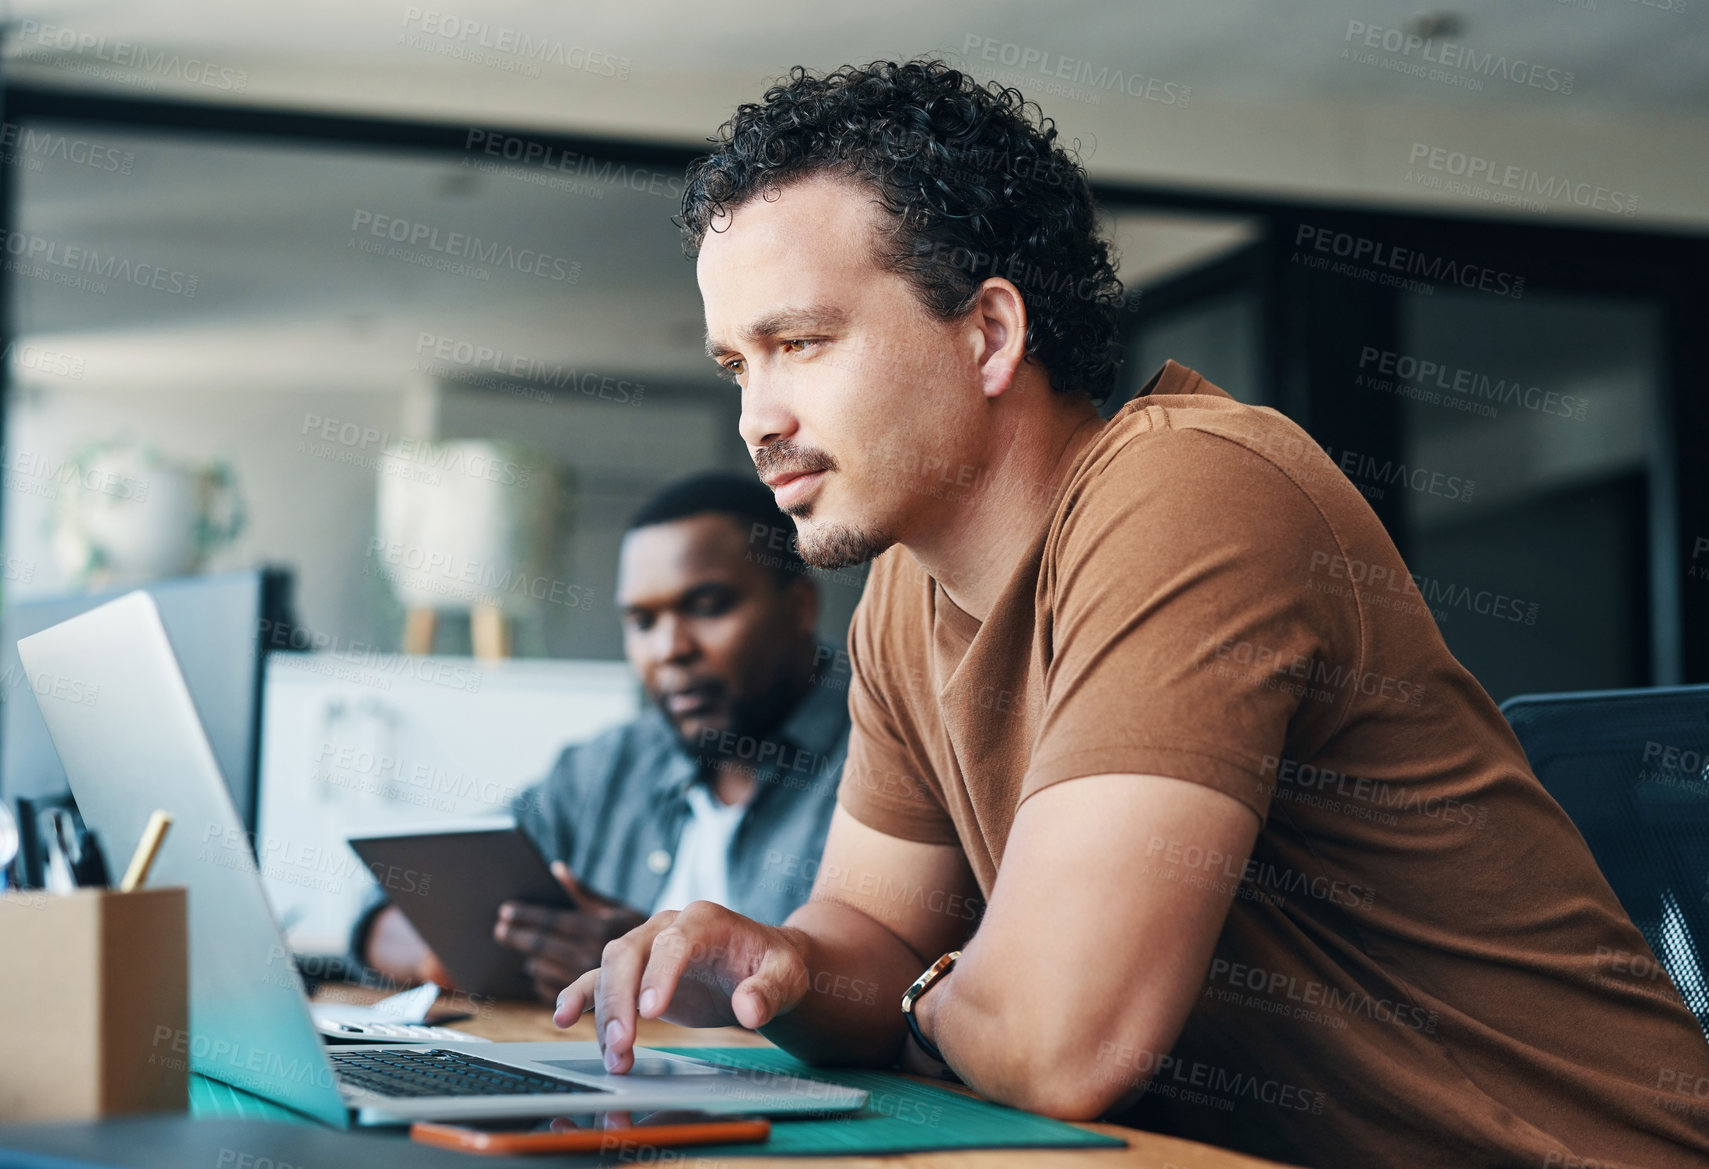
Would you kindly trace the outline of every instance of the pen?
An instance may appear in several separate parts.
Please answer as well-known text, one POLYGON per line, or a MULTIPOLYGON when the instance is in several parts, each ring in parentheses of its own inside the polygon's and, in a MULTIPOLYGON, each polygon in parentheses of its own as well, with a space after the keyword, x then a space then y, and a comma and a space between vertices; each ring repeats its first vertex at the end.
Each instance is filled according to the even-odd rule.
POLYGON ((72 893, 78 887, 71 854, 72 844, 72 823, 70 813, 62 809, 53 809, 48 814, 50 828, 44 839, 44 885, 48 892, 60 895, 72 893))
POLYGON ((12 883, 10 877, 12 864, 19 851, 19 833, 16 818, 4 802, 0 802, 0 891, 4 891, 12 883))
POLYGON ((166 832, 172 822, 172 818, 166 811, 156 810, 151 815, 119 887, 119 892, 131 892, 139 888, 145 879, 154 861, 166 832))

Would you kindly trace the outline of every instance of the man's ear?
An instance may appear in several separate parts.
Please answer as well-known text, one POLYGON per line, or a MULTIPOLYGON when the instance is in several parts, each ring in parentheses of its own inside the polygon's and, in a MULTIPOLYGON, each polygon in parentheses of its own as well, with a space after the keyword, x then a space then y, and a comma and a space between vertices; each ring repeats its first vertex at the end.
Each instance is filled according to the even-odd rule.
POLYGON ((970 311, 973 323, 978 330, 976 364, 983 394, 988 398, 995 398, 1008 390, 1026 354, 1027 310, 1020 290, 1006 278, 992 277, 982 284, 978 298, 970 311))

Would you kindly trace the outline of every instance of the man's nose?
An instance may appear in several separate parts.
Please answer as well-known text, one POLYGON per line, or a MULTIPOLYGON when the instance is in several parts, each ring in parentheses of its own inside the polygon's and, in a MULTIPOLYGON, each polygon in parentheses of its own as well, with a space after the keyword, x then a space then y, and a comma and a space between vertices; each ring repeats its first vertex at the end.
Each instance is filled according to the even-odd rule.
POLYGON ((797 422, 789 408, 779 379, 766 377, 758 370, 751 369, 742 391, 742 411, 738 426, 739 433, 750 449, 750 453, 780 440, 789 438, 795 433, 797 422))
POLYGON ((655 623, 652 649, 655 659, 662 662, 680 662, 694 658, 698 650, 689 622, 674 615, 668 615, 661 618, 655 623))

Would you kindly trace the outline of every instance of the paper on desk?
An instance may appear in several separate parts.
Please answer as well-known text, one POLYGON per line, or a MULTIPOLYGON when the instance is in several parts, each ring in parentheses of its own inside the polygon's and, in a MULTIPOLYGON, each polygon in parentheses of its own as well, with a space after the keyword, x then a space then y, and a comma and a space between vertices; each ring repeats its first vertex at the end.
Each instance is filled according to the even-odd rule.
POLYGON ((355 1023, 377 1022, 405 1024, 425 1024, 429 1013, 439 997, 440 987, 430 982, 366 1005, 327 1003, 311 1003, 311 1010, 317 1021, 355 1023))

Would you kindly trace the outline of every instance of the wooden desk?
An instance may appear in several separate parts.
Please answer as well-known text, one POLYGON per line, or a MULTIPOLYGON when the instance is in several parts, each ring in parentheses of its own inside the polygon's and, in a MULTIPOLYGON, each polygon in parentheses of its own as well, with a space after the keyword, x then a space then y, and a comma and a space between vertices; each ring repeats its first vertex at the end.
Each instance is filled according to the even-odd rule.
MULTIPOLYGON (((1129 1142, 1126 1149, 1035 1149, 972 1151, 959 1150, 898 1156, 781 1158, 721 1158, 712 1147, 699 1156, 661 1157, 657 1163, 690 1169, 910 1169, 1288 1169, 1276 1163, 1188 1141, 1111 1124, 1088 1124, 1083 1127, 1120 1136, 1129 1142)), ((591 1014, 567 1030, 559 1030, 551 1021, 549 1008, 523 1003, 481 1004, 474 1018, 452 1026, 497 1041, 596 1040, 591 1014)), ((640 1020, 639 1036, 642 1046, 771 1046, 758 1034, 735 1028, 692 1029, 658 1021, 640 1020)), ((315 995, 317 1002, 369 1003, 382 995, 343 984, 327 984, 315 995)))

